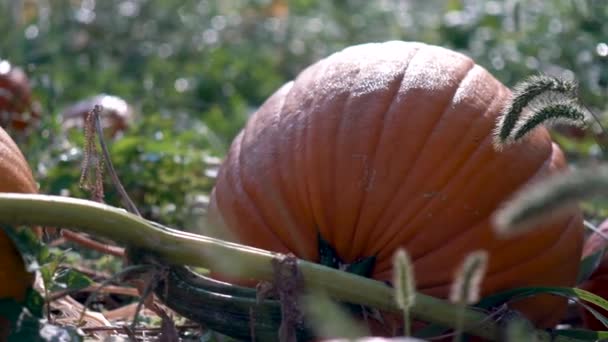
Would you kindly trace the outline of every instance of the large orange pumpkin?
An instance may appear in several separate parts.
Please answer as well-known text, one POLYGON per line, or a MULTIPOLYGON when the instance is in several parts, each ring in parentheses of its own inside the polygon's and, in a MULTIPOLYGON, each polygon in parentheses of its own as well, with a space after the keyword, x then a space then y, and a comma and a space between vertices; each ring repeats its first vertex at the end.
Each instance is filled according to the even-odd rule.
MULTIPOLYGON (((38 189, 30 168, 23 155, 9 135, 0 127, 0 192, 37 193, 38 189)), ((27 291, 32 285, 34 279, 33 274, 27 272, 21 256, 8 236, 0 229, 0 299, 8 298, 12 298, 18 301, 24 300, 27 291)), ((8 323, 5 318, 0 317, 0 340, 6 338, 8 323)), ((40 236, 40 229, 36 230, 40 236)))
MULTIPOLYGON (((468 252, 485 248, 490 254, 488 272, 483 284, 482 295, 516 287, 538 285, 573 286, 576 278, 582 246, 583 226, 580 212, 560 221, 547 222, 539 229, 513 239, 503 240, 496 237, 491 227, 491 214, 517 190, 527 183, 560 171, 566 167, 564 156, 545 129, 538 129, 526 141, 498 151, 494 148, 492 135, 499 113, 510 97, 511 92, 482 67, 466 56, 444 48, 413 42, 392 41, 348 47, 308 67, 293 81, 282 86, 262 105, 235 139, 219 173, 209 209, 225 229, 220 235, 248 245, 279 252, 291 252, 301 258, 319 262, 318 234, 330 244, 346 264, 371 256, 378 257, 371 277, 384 281, 391 281, 392 255, 399 246, 405 247, 412 257, 418 289, 424 293, 446 298, 456 269, 468 252)), ((555 297, 545 296, 518 302, 515 306, 541 327, 554 324, 564 312, 566 301, 555 297)))

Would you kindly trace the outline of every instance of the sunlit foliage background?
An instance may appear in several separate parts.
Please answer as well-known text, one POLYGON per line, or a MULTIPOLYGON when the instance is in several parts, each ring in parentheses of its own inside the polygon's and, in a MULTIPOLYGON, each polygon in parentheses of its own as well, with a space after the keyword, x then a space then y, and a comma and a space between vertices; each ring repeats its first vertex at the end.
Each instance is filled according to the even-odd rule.
MULTIPOLYGON (((393 0, 368 1, 280 0, 0 0, 0 57, 24 68, 30 76, 36 97, 43 107, 43 120, 31 135, 13 134, 34 168, 43 192, 87 197, 78 187, 79 167, 82 158, 83 134, 79 131, 64 132, 59 123, 59 112, 69 104, 95 94, 106 93, 122 97, 136 108, 139 117, 123 137, 110 141, 113 158, 125 187, 148 218, 190 229, 198 206, 204 203, 212 184, 211 171, 205 167, 208 156, 222 157, 249 115, 281 84, 293 78, 307 65, 333 52, 353 44, 397 39, 421 41, 454 49, 469 55, 510 87, 528 75, 541 72, 580 80, 582 100, 600 115, 607 109, 608 66, 608 7, 603 0, 530 0, 526 1, 436 0, 411 1, 393 0)), ((573 161, 601 157, 592 139, 588 136, 580 140, 562 139, 573 161)), ((108 187, 106 202, 119 205, 115 193, 108 187)))

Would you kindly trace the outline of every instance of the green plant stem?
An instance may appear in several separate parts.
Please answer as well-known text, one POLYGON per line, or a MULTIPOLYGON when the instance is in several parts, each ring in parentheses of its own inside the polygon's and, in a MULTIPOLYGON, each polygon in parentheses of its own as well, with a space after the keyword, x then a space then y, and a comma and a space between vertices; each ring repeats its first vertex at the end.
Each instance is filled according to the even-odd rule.
POLYGON ((464 318, 466 311, 466 304, 464 303, 459 303, 457 304, 460 308, 460 313, 457 319, 455 332, 453 340, 455 342, 461 342, 462 340, 462 335, 464 331, 464 318))
MULTIPOLYGON (((272 260, 282 256, 280 254, 208 237, 165 228, 129 213, 122 209, 91 201, 58 196, 6 193, 1 193, 0 198, 0 224, 21 225, 39 225, 71 228, 145 250, 172 264, 187 265, 209 268, 225 274, 240 277, 249 277, 260 280, 272 281, 273 277, 272 260)), ((307 287, 325 291, 333 298, 396 313, 402 312, 396 303, 393 289, 381 282, 361 277, 300 259, 298 265, 307 287)), ((469 333, 494 341, 499 340, 501 331, 500 327, 481 312, 466 308, 463 316, 461 307, 440 299, 418 293, 411 313, 415 318, 457 329, 458 317, 462 314, 462 324, 469 333)), ((576 341, 575 339, 559 336, 553 339, 546 331, 536 330, 539 341, 576 341)))
POLYGON ((411 337, 411 321, 409 311, 410 311, 409 308, 404 308, 403 310, 404 330, 404 335, 409 337, 410 335, 411 337))

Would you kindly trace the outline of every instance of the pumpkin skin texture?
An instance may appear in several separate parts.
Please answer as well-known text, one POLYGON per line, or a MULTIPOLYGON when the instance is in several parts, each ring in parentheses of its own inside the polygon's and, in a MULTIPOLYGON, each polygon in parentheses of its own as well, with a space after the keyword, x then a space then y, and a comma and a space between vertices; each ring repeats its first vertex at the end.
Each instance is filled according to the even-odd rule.
MULTIPOLYGON (((20 150, 8 134, 0 127, 0 177, 0 192, 37 193, 38 189, 30 168, 20 150)), ((0 280, 0 298, 12 298, 18 301, 24 301, 28 289, 32 286, 34 279, 34 275, 26 270, 22 257, 8 236, 0 229, 0 280)), ((0 331, 6 334, 9 322, 4 318, 0 316, 0 331)), ((38 227, 36 231, 39 237, 41 236, 41 231, 38 227)), ((0 333, 0 339, 4 340, 2 333, 0 333)))
MULTIPOLYGON (((0 173, 2 176, 0 183, 0 192, 33 193, 37 193, 38 189, 30 168, 21 152, 9 135, 0 127, 0 173)), ((0 283, 0 298, 10 297, 22 300, 26 290, 31 284, 33 278, 31 274, 26 271, 21 256, 7 235, 0 231, 0 279, 11 280, 0 283)))
MULTIPOLYGON (((216 223, 222 225, 218 236, 263 249, 285 253, 290 252, 303 259, 318 261, 318 232, 333 247, 345 262, 351 263, 368 256, 377 256, 372 278, 384 281, 392 281, 392 256, 398 247, 406 248, 414 264, 416 284, 420 292, 447 299, 454 272, 467 254, 475 249, 486 249, 490 255, 487 275, 482 285, 482 296, 522 285, 573 286, 577 275, 583 236, 582 215, 578 212, 567 218, 548 222, 534 231, 513 239, 503 240, 495 237, 491 225, 492 213, 518 189, 527 183, 565 169, 567 161, 545 128, 536 130, 524 142, 512 145, 499 152, 493 146, 493 131, 499 113, 510 97, 510 91, 483 68, 466 56, 444 48, 413 42, 390 41, 349 47, 310 66, 275 92, 253 115, 235 140, 220 170, 211 198, 210 210, 216 223)), ((566 301, 552 296, 539 296, 513 305, 539 326, 549 326, 557 322, 565 310, 566 301)))

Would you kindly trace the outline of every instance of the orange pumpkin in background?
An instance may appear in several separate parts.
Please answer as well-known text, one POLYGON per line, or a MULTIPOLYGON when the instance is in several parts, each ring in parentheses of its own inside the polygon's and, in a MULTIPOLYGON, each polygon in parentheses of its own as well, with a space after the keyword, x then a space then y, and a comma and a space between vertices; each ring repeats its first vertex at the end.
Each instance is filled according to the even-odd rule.
MULTIPOLYGON (((510 146, 499 152, 492 145, 492 135, 499 113, 510 97, 510 91, 486 70, 464 55, 444 48, 413 42, 390 41, 349 47, 310 66, 275 92, 250 119, 235 139, 221 168, 211 197, 210 214, 222 229, 211 234, 263 249, 285 253, 290 252, 303 259, 319 262, 318 234, 332 246, 345 264, 375 255, 376 260, 371 277, 383 281, 392 281, 392 256, 398 247, 405 247, 413 259, 417 289, 427 294, 447 299, 455 270, 468 252, 484 248, 490 255, 487 275, 482 285, 482 296, 516 287, 537 285, 573 286, 577 275, 583 240, 582 214, 578 213, 558 221, 547 222, 539 229, 513 239, 502 240, 494 236, 490 218, 493 212, 524 184, 566 169, 565 157, 544 128, 536 130, 524 142, 510 146)), ((565 311, 566 300, 551 296, 541 296, 518 302, 513 306, 543 328, 555 324, 565 311)))
POLYGON ((21 132, 40 119, 40 114, 38 104, 33 101, 28 78, 24 71, 20 68, 12 65, 6 60, 0 60, 0 127, 11 128, 21 132))
MULTIPOLYGON (((608 299, 608 253, 605 253, 600 263, 588 279, 582 282, 578 287, 584 289, 602 297, 608 299)), ((584 258, 593 254, 608 246, 608 241, 604 236, 608 237, 608 220, 606 220, 597 228, 602 234, 595 232, 588 237, 584 244, 582 256, 584 258)), ((581 314, 584 326, 589 329, 596 330, 606 330, 606 328, 600 321, 595 318, 593 314, 581 307, 581 314)), ((593 304, 588 304, 605 316, 608 316, 608 312, 593 304)))
POLYGON ((100 116, 103 129, 107 132, 110 137, 114 137, 123 132, 129 127, 134 116, 134 109, 123 99, 116 96, 104 94, 100 94, 82 100, 69 106, 62 111, 61 115, 64 129, 67 130, 75 128, 79 129, 83 129, 85 120, 89 112, 93 109, 95 105, 101 105, 103 109, 100 116))
MULTIPOLYGON (((38 189, 30 168, 22 153, 8 134, 0 127, 0 192, 37 193, 38 189)), ((22 257, 10 239, 3 230, 0 230, 0 298, 12 298, 18 301, 24 301, 27 290, 33 285, 34 275, 26 271, 22 257)), ((8 323, 4 318, 0 317, 0 340, 3 337, 8 323)), ((36 229, 39 237, 41 234, 40 229, 36 229)))

